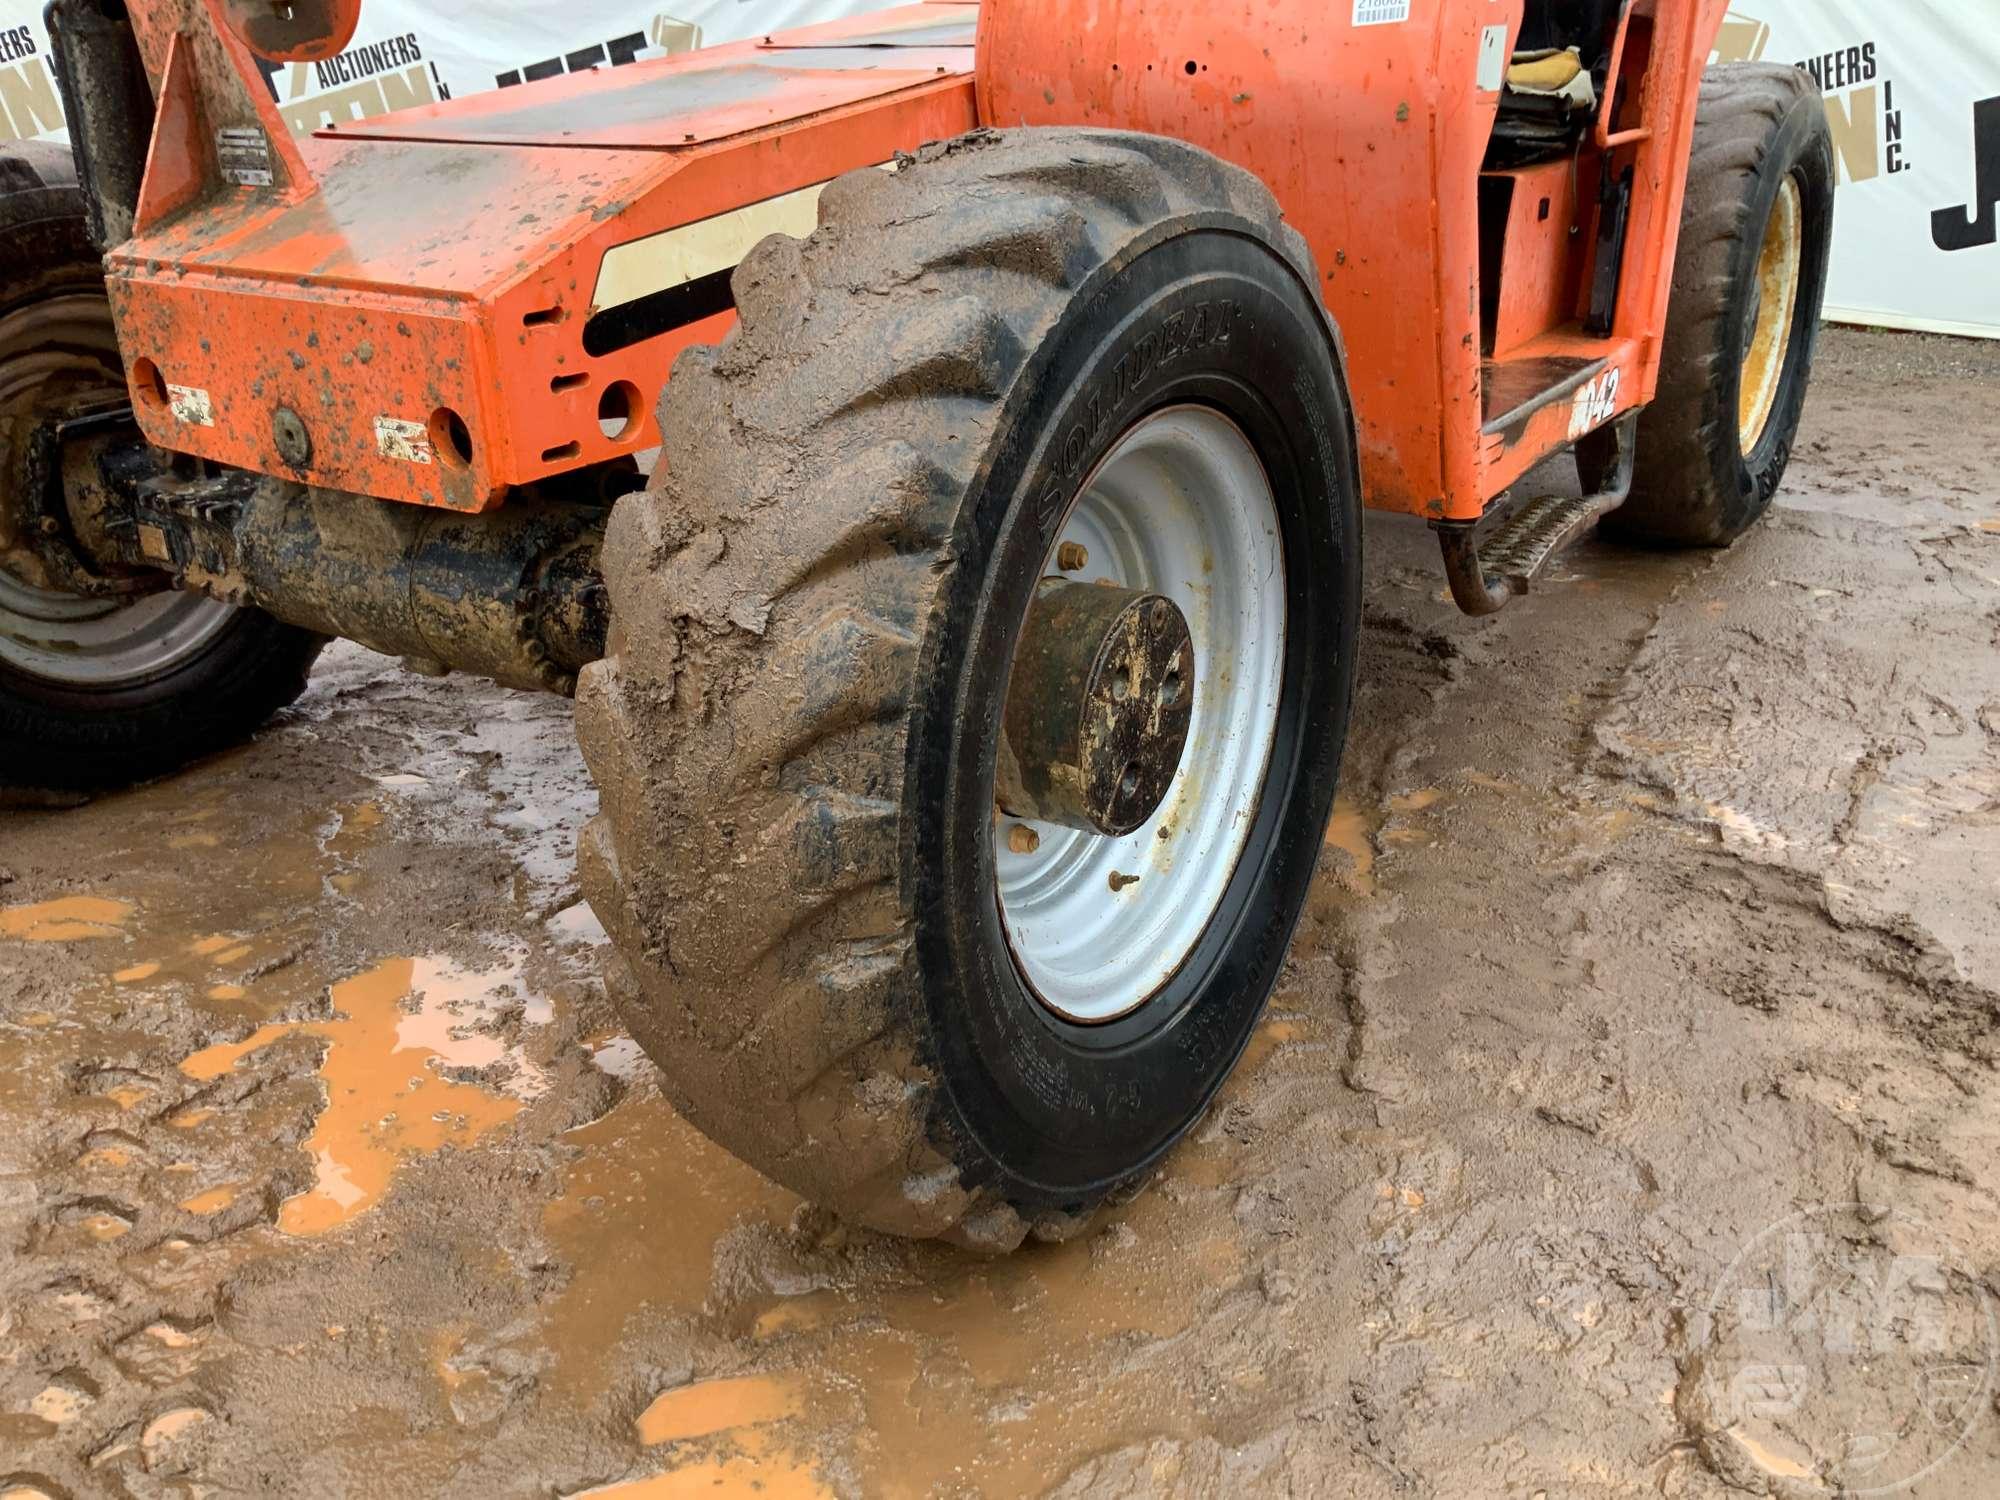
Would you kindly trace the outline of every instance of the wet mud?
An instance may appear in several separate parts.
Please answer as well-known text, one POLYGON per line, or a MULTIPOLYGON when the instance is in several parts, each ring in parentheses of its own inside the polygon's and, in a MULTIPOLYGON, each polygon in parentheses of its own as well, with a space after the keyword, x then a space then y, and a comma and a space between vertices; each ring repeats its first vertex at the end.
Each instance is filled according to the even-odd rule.
POLYGON ((1371 517, 1363 677, 1342 795, 1285 980, 1237 1076, 1150 1188, 1083 1240, 991 1260, 845 1228, 706 1143, 665 1104, 599 985, 601 929, 575 891, 571 849, 595 802, 560 701, 413 677, 353 647, 330 651, 306 696, 253 744, 163 783, 74 807, 0 811, 0 1496, 558 1496, 1815 1495, 1878 1488, 1967 1500, 1999 1492, 2000 1023, 2000 351, 1922 339, 1835 332, 1776 515, 1730 553, 1660 557, 1592 543, 1546 589, 1482 623, 1455 614, 1422 527, 1371 517))

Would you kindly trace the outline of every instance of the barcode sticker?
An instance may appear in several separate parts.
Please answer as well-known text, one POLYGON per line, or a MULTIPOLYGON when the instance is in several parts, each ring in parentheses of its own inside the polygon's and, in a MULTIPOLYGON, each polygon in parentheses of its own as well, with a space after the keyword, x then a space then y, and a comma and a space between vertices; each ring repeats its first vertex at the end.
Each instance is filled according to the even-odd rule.
POLYGON ((1353 26, 1358 27, 1406 22, 1410 15, 1410 0, 1354 0, 1353 13, 1353 26))

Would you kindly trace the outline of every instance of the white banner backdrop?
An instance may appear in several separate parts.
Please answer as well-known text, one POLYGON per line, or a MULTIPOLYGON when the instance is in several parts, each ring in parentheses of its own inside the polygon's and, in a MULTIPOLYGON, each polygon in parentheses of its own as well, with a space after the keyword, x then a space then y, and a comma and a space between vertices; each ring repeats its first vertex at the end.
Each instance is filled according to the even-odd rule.
MULTIPOLYGON (((2000 0, 1739 0, 1720 38, 1720 57, 1801 63, 1820 81, 1837 144, 1842 182, 1827 311, 1840 320, 2000 338, 2000 0)), ((495 4, 478 0, 367 0, 354 45, 327 63, 272 67, 266 82, 294 131, 591 66, 615 65, 879 8, 890 0, 668 0, 672 13, 628 0, 567 0, 561 4, 495 4)), ((0 140, 61 134, 63 121, 40 22, 41 0, 0 0, 0 140)))
POLYGON ((1827 298, 1827 316, 1844 321, 2000 338, 2000 76, 2000 0, 1738 0, 1718 41, 1723 59, 1795 62, 1808 68, 1821 86, 1834 135, 1841 187, 1836 200, 1836 235, 1827 298))

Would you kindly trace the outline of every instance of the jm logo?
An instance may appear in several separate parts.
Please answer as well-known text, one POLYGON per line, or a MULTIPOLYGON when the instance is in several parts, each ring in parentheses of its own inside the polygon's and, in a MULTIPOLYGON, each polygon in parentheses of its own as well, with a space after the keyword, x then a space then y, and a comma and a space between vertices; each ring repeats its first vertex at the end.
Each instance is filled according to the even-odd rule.
POLYGON ((1937 210, 1932 215, 1932 236, 1939 250, 1951 252, 1993 245, 2000 236, 2000 95, 1974 104, 1974 139, 1975 185, 1971 203, 1964 206, 1937 210))

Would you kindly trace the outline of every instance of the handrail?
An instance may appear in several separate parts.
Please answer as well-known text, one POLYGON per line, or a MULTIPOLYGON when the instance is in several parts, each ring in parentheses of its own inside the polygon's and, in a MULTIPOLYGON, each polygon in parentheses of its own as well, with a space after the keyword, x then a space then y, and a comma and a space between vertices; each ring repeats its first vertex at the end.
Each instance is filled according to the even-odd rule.
POLYGON ((1612 134, 1611 123, 1615 116, 1625 47, 1633 11, 1631 0, 1627 0, 1621 8, 1608 65, 1604 96, 1592 129, 1598 149, 1606 150, 1650 137, 1650 127, 1641 126, 1629 131, 1612 134))

